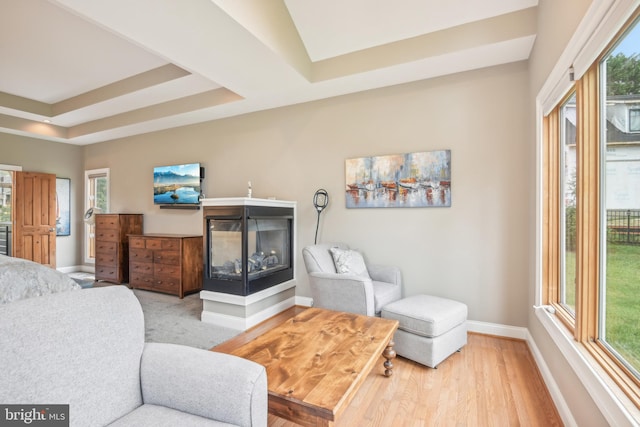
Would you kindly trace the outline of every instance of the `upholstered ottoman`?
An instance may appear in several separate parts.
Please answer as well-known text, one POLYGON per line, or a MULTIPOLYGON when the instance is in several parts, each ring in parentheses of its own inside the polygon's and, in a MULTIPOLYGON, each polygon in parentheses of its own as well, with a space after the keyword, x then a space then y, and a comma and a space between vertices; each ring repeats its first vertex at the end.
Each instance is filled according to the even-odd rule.
POLYGON ((448 299, 425 295, 416 295, 390 303, 382 308, 381 317, 399 321, 399 327, 394 337, 395 347, 396 354, 433 368, 449 356, 463 347, 467 342, 467 306, 462 303, 448 299))

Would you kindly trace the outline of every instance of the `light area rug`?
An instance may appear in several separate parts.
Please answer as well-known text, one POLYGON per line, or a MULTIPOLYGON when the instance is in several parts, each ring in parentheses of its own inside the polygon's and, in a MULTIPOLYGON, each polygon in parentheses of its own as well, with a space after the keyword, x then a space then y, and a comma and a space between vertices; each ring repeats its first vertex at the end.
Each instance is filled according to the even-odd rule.
MULTIPOLYGON (((136 289, 132 290, 141 304, 145 320, 145 338, 147 342, 161 342, 185 345, 198 348, 209 349, 239 334, 241 331, 201 322, 200 317, 203 305, 198 293, 188 295, 181 299, 177 296, 136 289)), ((110 286, 114 285, 107 282, 96 282, 92 273, 75 272, 68 275, 77 281, 84 289, 96 286, 110 286)))
POLYGON ((176 296, 136 289, 132 290, 141 303, 145 321, 145 338, 147 342, 161 342, 185 345, 198 348, 209 349, 239 334, 241 331, 201 322, 200 317, 202 310, 202 301, 197 293, 185 296, 182 300, 176 296))

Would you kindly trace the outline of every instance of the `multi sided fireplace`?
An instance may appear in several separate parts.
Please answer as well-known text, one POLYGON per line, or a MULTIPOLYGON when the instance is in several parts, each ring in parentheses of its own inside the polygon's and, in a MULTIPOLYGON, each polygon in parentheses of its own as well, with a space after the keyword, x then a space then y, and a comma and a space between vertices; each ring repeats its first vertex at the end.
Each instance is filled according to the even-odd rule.
POLYGON ((262 199, 241 198, 237 199, 203 199, 204 243, 204 267, 203 290, 243 296, 251 295, 279 284, 293 279, 293 231, 294 209, 289 203, 262 199))

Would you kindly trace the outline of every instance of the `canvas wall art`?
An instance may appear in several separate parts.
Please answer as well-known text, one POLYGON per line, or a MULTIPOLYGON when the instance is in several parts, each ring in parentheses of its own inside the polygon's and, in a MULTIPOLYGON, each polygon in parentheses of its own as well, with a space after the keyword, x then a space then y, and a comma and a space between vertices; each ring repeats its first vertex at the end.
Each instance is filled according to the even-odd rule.
POLYGON ((346 208, 426 207, 451 207, 451 150, 433 151, 348 159, 345 163, 346 189, 346 208))

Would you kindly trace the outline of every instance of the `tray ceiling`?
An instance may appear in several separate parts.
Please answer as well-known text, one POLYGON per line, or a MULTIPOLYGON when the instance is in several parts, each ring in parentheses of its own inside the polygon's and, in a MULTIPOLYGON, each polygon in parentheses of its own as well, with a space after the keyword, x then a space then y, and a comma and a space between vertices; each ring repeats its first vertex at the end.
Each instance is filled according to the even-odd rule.
POLYGON ((535 39, 537 0, 447 0, 380 0, 326 0, 315 2, 304 0, 192 0, 185 2, 169 0, 4 0, 0 8, 0 55, 4 60, 0 72, 0 131, 81 145, 221 118, 528 59, 535 39))

